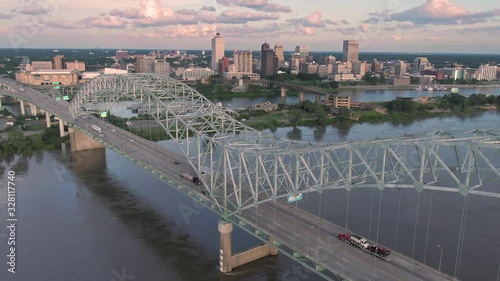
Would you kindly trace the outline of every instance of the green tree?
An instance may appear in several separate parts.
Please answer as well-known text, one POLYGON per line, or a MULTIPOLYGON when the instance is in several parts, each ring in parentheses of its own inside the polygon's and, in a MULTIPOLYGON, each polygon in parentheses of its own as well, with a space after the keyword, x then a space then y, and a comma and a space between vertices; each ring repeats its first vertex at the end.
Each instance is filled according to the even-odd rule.
POLYGON ((351 112, 351 110, 346 107, 341 107, 339 108, 340 112, 340 116, 347 119, 350 118, 351 112))
POLYGON ((303 111, 299 109, 294 109, 288 112, 288 120, 291 125, 295 127, 298 124, 303 120, 303 111))

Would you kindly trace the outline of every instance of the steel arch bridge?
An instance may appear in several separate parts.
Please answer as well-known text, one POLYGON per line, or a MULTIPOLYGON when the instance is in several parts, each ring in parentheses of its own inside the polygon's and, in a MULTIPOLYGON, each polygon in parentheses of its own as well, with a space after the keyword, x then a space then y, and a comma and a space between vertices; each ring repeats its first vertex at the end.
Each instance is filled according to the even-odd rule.
POLYGON ((487 183, 500 182, 500 130, 475 130, 457 133, 447 132, 435 132, 419 135, 407 135, 390 139, 378 139, 347 143, 317 144, 280 139, 271 134, 263 133, 247 126, 235 119, 233 115, 214 104, 192 88, 176 80, 167 77, 149 74, 101 76, 87 83, 74 98, 69 109, 74 120, 84 114, 106 111, 120 101, 131 100, 142 104, 146 111, 165 131, 170 138, 186 140, 178 145, 197 173, 207 191, 221 212, 229 216, 264 203, 309 192, 320 192, 333 189, 376 188, 382 190, 387 188, 446 191, 500 198, 500 187, 490 187, 487 183))

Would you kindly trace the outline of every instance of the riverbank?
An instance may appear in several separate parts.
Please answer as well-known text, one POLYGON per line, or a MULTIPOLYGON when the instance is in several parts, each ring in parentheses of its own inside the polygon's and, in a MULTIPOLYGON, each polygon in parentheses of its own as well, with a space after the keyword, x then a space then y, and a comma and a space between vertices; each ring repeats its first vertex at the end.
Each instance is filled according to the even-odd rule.
MULTIPOLYGON (((397 86, 389 85, 364 85, 350 86, 344 85, 346 86, 340 85, 338 90, 371 90, 400 89, 405 90, 414 89, 419 86, 415 84, 411 84, 409 85, 401 85, 397 86)), ((500 88, 500 83, 496 83, 494 84, 479 84, 471 85, 449 84, 436 84, 439 86, 445 87, 451 90, 451 88, 500 88)))

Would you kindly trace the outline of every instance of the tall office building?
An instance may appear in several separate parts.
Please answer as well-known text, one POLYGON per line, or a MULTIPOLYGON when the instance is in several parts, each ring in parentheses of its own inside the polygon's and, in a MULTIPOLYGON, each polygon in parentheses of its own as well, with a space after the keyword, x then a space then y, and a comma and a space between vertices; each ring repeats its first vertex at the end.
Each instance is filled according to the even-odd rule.
POLYGON ((216 33, 216 35, 212 40, 212 53, 211 66, 212 70, 218 71, 219 61, 221 59, 224 57, 224 39, 221 37, 220 33, 216 33))
POLYGON ((155 57, 142 55, 135 56, 136 60, 135 71, 137 73, 155 73, 154 68, 154 64, 156 60, 155 57))
POLYGON ((355 40, 344 40, 343 43, 343 56, 342 60, 343 62, 347 62, 352 61, 350 62, 355 62, 359 61, 359 41, 355 40))
POLYGON ((261 78, 265 79, 274 74, 275 70, 274 68, 275 64, 275 55, 273 49, 271 49, 269 44, 265 43, 261 45, 261 71, 260 69, 261 78))
POLYGON ((219 60, 218 73, 221 73, 228 72, 229 66, 230 65, 229 60, 227 57, 223 57, 223 58, 219 60))
POLYGON ((293 53, 290 59, 290 69, 295 70, 299 70, 300 68, 301 62, 301 58, 299 53, 293 53))
POLYGON ((65 64, 64 59, 64 55, 57 55, 53 57, 53 69, 64 69, 65 64))
POLYGON ((405 62, 401 61, 399 61, 395 66, 395 73, 397 76, 401 76, 406 74, 407 72, 407 67, 405 62))
POLYGON ((120 49, 116 51, 116 59, 120 60, 125 59, 129 59, 129 55, 128 51, 124 51, 120 49))
POLYGON ((295 53, 299 53, 302 59, 303 57, 304 61, 309 55, 310 54, 309 47, 307 46, 296 46, 295 51, 295 53))
POLYGON ((412 65, 412 68, 414 72, 418 72, 426 70, 426 68, 429 63, 428 59, 424 57, 417 57, 414 61, 412 65))
POLYGON ((170 64, 164 59, 155 59, 153 63, 153 70, 155 74, 170 76, 170 64))
POLYGON ((283 45, 279 45, 277 43, 274 47, 274 52, 278 60, 278 68, 281 67, 283 67, 284 63, 284 52, 283 45))
POLYGON ((250 50, 247 52, 234 50, 233 61, 234 64, 237 72, 242 72, 251 73, 252 71, 252 51, 250 50))
POLYGON ((489 81, 496 80, 497 74, 497 66, 494 66, 487 64, 480 66, 478 72, 478 79, 476 80, 485 80, 489 81))
POLYGON ((67 62, 65 63, 66 67, 66 69, 73 70, 75 69, 79 71, 85 71, 85 64, 84 62, 80 62, 76 60, 73 62, 67 62))

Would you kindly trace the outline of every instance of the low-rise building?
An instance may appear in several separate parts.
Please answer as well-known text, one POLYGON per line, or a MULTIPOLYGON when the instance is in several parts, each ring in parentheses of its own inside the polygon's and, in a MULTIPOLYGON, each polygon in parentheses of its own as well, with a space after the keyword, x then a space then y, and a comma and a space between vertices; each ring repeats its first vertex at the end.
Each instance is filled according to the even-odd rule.
POLYGON ((256 105, 252 107, 252 110, 257 111, 257 110, 269 112, 267 111, 273 111, 277 109, 278 107, 278 105, 277 104, 273 104, 269 101, 268 101, 256 105))
POLYGON ((181 78, 183 80, 198 80, 204 77, 209 77, 217 74, 217 70, 212 70, 208 68, 187 68, 182 71, 181 78))
POLYGON ((348 73, 332 73, 334 74, 329 74, 328 77, 330 79, 338 82, 339 81, 356 81, 357 79, 357 78, 356 74, 348 73))
POLYGON ((248 79, 253 80, 258 80, 260 79, 260 75, 256 73, 246 72, 224 72, 223 76, 224 76, 225 79, 233 79, 233 77, 236 77, 238 79, 242 79, 248 77, 248 79))
POLYGON ((85 64, 84 62, 80 62, 76 60, 73 62, 66 62, 66 69, 71 70, 75 69, 79 71, 85 71, 85 64))
POLYGON ((411 78, 409 77, 402 77, 398 78, 388 78, 387 80, 390 85, 398 86, 405 85, 410 85, 411 83, 411 78))
POLYGON ((351 108, 351 100, 350 96, 328 95, 326 100, 326 104, 330 104, 336 108, 345 107, 349 109, 351 108))
POLYGON ((77 70, 57 70, 47 69, 49 70, 25 71, 21 71, 16 73, 16 80, 22 83, 33 85, 50 85, 54 84, 63 85, 75 85, 79 83, 79 75, 77 70))

